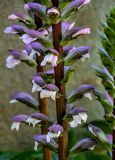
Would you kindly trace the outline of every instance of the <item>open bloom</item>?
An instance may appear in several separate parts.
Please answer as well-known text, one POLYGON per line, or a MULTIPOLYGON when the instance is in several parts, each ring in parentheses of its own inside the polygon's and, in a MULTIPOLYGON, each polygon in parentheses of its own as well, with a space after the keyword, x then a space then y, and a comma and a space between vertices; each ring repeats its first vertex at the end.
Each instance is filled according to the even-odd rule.
POLYGON ((55 67, 57 66, 58 57, 59 53, 54 49, 50 49, 49 52, 51 52, 46 55, 45 56, 42 62, 41 61, 41 66, 45 66, 47 63, 51 63, 52 66, 55 67))
POLYGON ((58 87, 57 89, 56 85, 52 84, 46 84, 42 77, 39 75, 38 77, 37 75, 33 77, 32 80, 32 85, 33 83, 32 88, 32 92, 40 91, 40 98, 42 99, 43 98, 50 97, 54 100, 55 100, 57 91, 58 91, 58 87))
POLYGON ((73 120, 69 122, 70 126, 74 128, 77 127, 80 123, 81 125, 82 120, 84 122, 86 122, 88 115, 87 117, 86 110, 82 107, 77 107, 73 109, 68 113, 67 117, 72 117, 73 120))
POLYGON ((48 120, 48 117, 45 115, 41 113, 34 113, 30 114, 30 116, 26 119, 26 123, 29 123, 30 126, 32 124, 34 128, 35 126, 35 125, 40 123, 44 120, 48 120))
POLYGON ((48 35, 48 31, 45 29, 33 30, 29 29, 25 29, 25 32, 27 32, 20 37, 26 45, 27 44, 28 44, 36 40, 38 39, 36 38, 39 38, 41 36, 47 36, 48 35))
POLYGON ((24 114, 15 116, 12 118, 13 122, 11 128, 11 130, 16 129, 18 132, 19 128, 19 127, 21 123, 25 123, 27 118, 29 117, 26 115, 22 115, 24 114))
POLYGON ((61 125, 57 124, 54 124, 52 125, 48 128, 49 132, 47 134, 47 142, 50 142, 50 139, 53 138, 59 137, 60 135, 63 131, 63 127, 61 125))
POLYGON ((55 86, 57 85, 51 84, 47 84, 43 87, 46 87, 42 89, 40 93, 40 98, 46 98, 44 97, 48 98, 46 97, 51 97, 52 100, 55 100, 56 98, 56 94, 58 90, 59 89, 55 86))
POLYGON ((52 150, 57 150, 58 149, 58 145, 51 137, 50 142, 47 142, 47 135, 43 134, 39 134, 37 135, 36 135, 32 138, 36 141, 35 142, 34 150, 37 150, 38 146, 41 144, 51 149, 51 150, 54 149, 52 150))
POLYGON ((21 61, 33 61, 34 52, 31 52, 31 54, 29 56, 28 53, 26 50, 19 51, 15 50, 9 50, 10 57, 9 55, 6 59, 6 67, 8 68, 12 68, 21 63, 21 61))
POLYGON ((32 93, 37 91, 41 91, 43 86, 46 85, 45 80, 44 82, 43 78, 39 75, 40 76, 36 75, 32 78, 32 93))
POLYGON ((11 25, 11 26, 6 28, 4 31, 4 33, 16 34, 20 33, 24 33, 24 31, 26 27, 19 25, 11 25))

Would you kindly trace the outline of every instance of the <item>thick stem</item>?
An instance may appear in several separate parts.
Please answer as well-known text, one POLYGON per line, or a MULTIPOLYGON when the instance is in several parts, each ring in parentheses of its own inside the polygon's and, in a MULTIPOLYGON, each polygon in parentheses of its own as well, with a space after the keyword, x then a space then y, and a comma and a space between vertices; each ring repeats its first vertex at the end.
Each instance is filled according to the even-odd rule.
MULTIPOLYGON (((61 97, 60 98, 56 98, 56 104, 57 116, 57 120, 58 124, 62 125, 64 127, 64 131, 62 136, 60 136, 59 141, 59 160, 67 160, 68 154, 68 130, 67 132, 68 128, 67 125, 63 120, 63 118, 66 112, 66 104, 65 91, 65 87, 61 82, 64 76, 64 63, 62 62, 58 64, 57 67, 54 68, 55 72, 55 81, 56 87, 57 85, 59 89, 59 93, 61 93, 61 97)), ((60 43, 62 36, 62 32, 61 23, 56 24, 52 25, 53 31, 53 42, 54 48, 59 52, 59 56, 63 61, 63 48, 60 44, 60 43)), ((54 1, 52 0, 52 4, 56 7, 58 7, 58 1, 54 0, 54 1)))
MULTIPOLYGON (((114 145, 112 149, 112 160, 115 160, 115 130, 113 130, 113 145, 114 145)), ((113 101, 114 105, 115 107, 115 97, 113 101)), ((114 108, 113 113, 115 116, 115 110, 114 108)), ((115 82, 115 78, 114 76, 114 80, 115 82)))
MULTIPOLYGON (((46 115, 48 115, 48 102, 47 98, 43 98, 43 99, 40 98, 40 94, 38 94, 39 104, 40 105, 39 108, 40 112, 46 115)), ((51 157, 51 151, 47 148, 44 147, 43 150, 43 160, 51 160, 52 155, 51 157)), ((42 62, 42 57, 38 57, 36 54, 36 61, 38 65, 37 68, 37 72, 42 72, 46 69, 45 68, 40 66, 41 60, 42 62)), ((41 19, 36 16, 38 15, 35 15, 35 21, 37 28, 37 29, 42 27, 42 20, 41 19)), ((41 128, 42 134, 47 134, 47 127, 46 129, 43 125, 41 128)))

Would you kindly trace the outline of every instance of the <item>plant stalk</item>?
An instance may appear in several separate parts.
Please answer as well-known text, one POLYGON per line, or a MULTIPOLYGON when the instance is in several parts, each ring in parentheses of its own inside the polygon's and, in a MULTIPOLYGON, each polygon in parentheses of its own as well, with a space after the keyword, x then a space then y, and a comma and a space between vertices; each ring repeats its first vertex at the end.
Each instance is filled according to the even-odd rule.
MULTIPOLYGON (((63 81, 64 73, 64 62, 59 63, 54 69, 55 71, 55 83, 56 85, 59 89, 59 93, 61 93, 61 96, 58 98, 56 98, 56 106, 57 116, 57 120, 58 124, 62 125, 64 129, 63 135, 59 137, 59 160, 67 160, 68 154, 68 128, 67 123, 63 121, 63 118, 66 112, 66 100, 65 89, 65 85, 61 84, 62 79, 63 81)), ((60 42, 62 38, 62 27, 61 22, 57 24, 53 24, 52 26, 53 32, 53 42, 54 48, 59 52, 59 56, 63 61, 63 48, 60 44, 60 42)), ((52 3, 54 7, 58 7, 59 2, 55 0, 52 0, 52 3)))
MULTIPOLYGON (((46 115, 48 115, 48 99, 46 98, 41 99, 40 96, 40 95, 38 92, 39 106, 40 113, 42 113, 46 115)), ((43 148, 43 160, 51 160, 52 158, 51 152, 48 148, 44 147, 43 148)), ((42 56, 38 57, 36 54, 37 69, 37 72, 43 72, 45 69, 45 67, 41 67, 40 65, 43 58, 42 56)), ((35 16, 35 23, 37 27, 36 29, 41 28, 42 28, 42 21, 36 14, 35 16)), ((48 131, 46 127, 42 126, 41 129, 42 134, 47 134, 48 131)))

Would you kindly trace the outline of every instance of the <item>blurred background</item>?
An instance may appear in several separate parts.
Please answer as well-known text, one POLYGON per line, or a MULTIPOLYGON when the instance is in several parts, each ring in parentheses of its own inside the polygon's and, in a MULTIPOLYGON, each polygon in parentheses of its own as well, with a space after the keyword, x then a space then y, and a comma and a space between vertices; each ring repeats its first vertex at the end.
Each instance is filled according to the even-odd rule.
MULTIPOLYGON (((13 150, 17 150, 19 151, 33 149, 34 143, 32 139, 33 134, 39 133, 37 128, 33 128, 21 126, 20 131, 18 132, 10 130, 11 124, 12 123, 11 119, 13 115, 21 113, 30 113, 33 111, 18 103, 12 105, 8 102, 10 102, 12 94, 18 91, 25 91, 31 93, 31 77, 35 74, 35 70, 30 68, 24 64, 18 66, 13 69, 7 69, 5 65, 5 60, 8 55, 8 49, 22 49, 23 45, 17 36, 5 35, 3 32, 4 29, 12 23, 6 18, 14 11, 24 12, 23 9, 23 4, 24 4, 22 0, 3 0, 5 1, 0 0, 0 151, 13 150)), ((83 63, 79 61, 73 66, 76 71, 72 79, 67 87, 67 93, 77 86, 81 84, 86 84, 90 83, 95 85, 104 92, 104 89, 101 84, 101 80, 95 75, 95 73, 91 67, 92 63, 101 66, 100 58, 97 53, 97 48, 95 48, 100 46, 100 39, 98 33, 99 30, 102 30, 100 23, 105 20, 105 16, 111 9, 115 4, 115 0, 93 0, 90 4, 82 9, 81 12, 74 17, 74 22, 75 20, 77 26, 86 27, 91 27, 91 35, 86 37, 82 37, 78 40, 73 42, 75 46, 84 45, 91 45, 92 47, 91 54, 91 58, 83 63)), ((99 103, 94 99, 91 103, 88 99, 84 98, 75 105, 82 105, 88 109, 88 117, 89 115, 88 121, 92 121, 93 119, 99 120, 103 119, 103 109, 99 103)), ((55 113, 53 113, 55 105, 51 100, 50 103, 50 117, 54 117, 55 113)), ((83 137, 80 129, 79 133, 77 129, 77 135, 79 138, 83 137)), ((36 96, 36 94, 33 95, 36 96)))

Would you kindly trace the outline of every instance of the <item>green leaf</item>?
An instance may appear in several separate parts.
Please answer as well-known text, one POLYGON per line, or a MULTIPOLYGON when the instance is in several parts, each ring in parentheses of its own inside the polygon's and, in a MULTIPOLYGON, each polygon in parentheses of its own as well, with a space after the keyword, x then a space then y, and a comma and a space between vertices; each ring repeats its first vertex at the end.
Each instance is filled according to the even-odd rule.
POLYGON ((75 70, 70 68, 65 72, 64 77, 61 83, 63 84, 67 84, 68 82, 71 78, 73 74, 74 71, 75 70))
POLYGON ((110 27, 106 27, 104 30, 104 32, 108 40, 113 44, 115 44, 115 33, 110 27))

